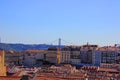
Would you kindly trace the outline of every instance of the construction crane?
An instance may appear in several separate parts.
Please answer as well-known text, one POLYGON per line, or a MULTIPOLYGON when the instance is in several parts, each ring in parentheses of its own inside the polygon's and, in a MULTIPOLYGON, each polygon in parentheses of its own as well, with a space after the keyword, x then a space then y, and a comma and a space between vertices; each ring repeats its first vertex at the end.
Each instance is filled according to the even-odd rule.
POLYGON ((60 64, 61 63, 60 56, 61 58, 61 53, 60 49, 61 45, 61 39, 60 37, 58 42, 58 46, 57 59, 57 64, 60 64))

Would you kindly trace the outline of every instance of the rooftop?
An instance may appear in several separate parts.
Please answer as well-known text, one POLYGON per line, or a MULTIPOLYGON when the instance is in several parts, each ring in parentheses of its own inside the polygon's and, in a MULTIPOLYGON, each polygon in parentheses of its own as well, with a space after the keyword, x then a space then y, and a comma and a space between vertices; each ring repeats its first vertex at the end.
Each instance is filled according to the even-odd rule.
POLYGON ((41 53, 46 51, 44 50, 27 50, 24 52, 31 53, 41 53))

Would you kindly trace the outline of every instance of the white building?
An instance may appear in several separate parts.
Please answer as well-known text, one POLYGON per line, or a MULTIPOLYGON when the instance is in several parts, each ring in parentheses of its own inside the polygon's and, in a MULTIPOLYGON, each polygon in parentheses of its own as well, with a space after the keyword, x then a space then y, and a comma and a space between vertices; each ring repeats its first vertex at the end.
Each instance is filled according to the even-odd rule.
POLYGON ((96 50, 93 55, 93 65, 96 66, 100 66, 101 62, 101 51, 97 50, 96 50))
POLYGON ((60 58, 61 62, 62 63, 70 63, 70 51, 61 51, 61 57, 60 55, 61 59, 60 58))
POLYGON ((98 45, 90 45, 89 44, 81 46, 80 54, 81 58, 81 64, 84 65, 88 65, 88 66, 92 65, 99 66, 100 64, 101 58, 100 54, 101 55, 99 51, 98 50, 98 45))
POLYGON ((76 51, 78 50, 74 51, 71 51, 70 55, 70 59, 71 63, 77 65, 81 63, 80 52, 81 51, 76 51))

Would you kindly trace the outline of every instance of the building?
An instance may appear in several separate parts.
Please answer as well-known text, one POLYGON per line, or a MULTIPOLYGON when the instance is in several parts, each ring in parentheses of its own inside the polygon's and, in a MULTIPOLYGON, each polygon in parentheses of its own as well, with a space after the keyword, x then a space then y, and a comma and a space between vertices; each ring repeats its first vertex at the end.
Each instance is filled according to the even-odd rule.
POLYGON ((93 61, 93 65, 96 66, 100 66, 101 62, 101 51, 97 50, 94 52, 93 61))
POLYGON ((116 63, 119 64, 120 64, 120 51, 116 51, 116 63))
POLYGON ((81 63, 81 58, 80 55, 81 57, 80 52, 80 47, 76 46, 70 46, 70 60, 71 64, 75 64, 76 65, 81 63))
POLYGON ((99 52, 97 52, 98 48, 98 45, 90 45, 89 44, 81 46, 80 54, 81 56, 81 64, 95 65, 98 61, 99 63, 99 60, 96 60, 97 58, 100 59, 97 57, 99 57, 97 53, 99 52))
POLYGON ((18 65, 22 66, 24 63, 24 51, 19 51, 21 52, 17 52, 19 59, 19 63, 18 61, 19 64, 18 65))
POLYGON ((120 48, 115 46, 105 46, 107 47, 103 47, 99 48, 99 51, 101 51, 101 62, 100 67, 106 68, 110 68, 119 69, 120 71, 120 64, 119 66, 120 58, 120 48))
POLYGON ((12 65, 19 65, 19 63, 20 59, 19 61, 20 56, 23 56, 19 54, 21 54, 21 53, 10 50, 11 51, 5 51, 5 63, 7 66, 12 65))
POLYGON ((119 54, 117 52, 118 48, 113 46, 106 46, 108 47, 103 47, 99 49, 101 52, 101 63, 106 63, 111 64, 116 63, 117 54, 119 54))
POLYGON ((53 48, 49 48, 47 51, 46 56, 46 61, 51 62, 49 63, 60 64, 61 62, 61 52, 59 48, 57 47, 51 47, 53 48))
POLYGON ((43 60, 44 62, 45 56, 45 50, 27 50, 24 52, 23 61, 24 63, 23 64, 30 67, 37 66, 43 65, 42 64, 43 60))
POLYGON ((92 65, 96 66, 100 66, 102 62, 103 63, 107 63, 109 64, 116 63, 120 63, 120 48, 114 46, 112 47, 100 47, 97 45, 92 45, 86 44, 88 45, 84 45, 80 47, 78 46, 65 46, 64 48, 60 48, 60 49, 57 47, 49 48, 47 51, 46 56, 46 60, 52 63, 53 63, 57 64, 59 60, 59 63, 68 63, 76 65, 83 65, 94 66, 92 65))
POLYGON ((6 68, 4 58, 5 53, 4 50, 0 50, 0 76, 6 76, 6 68))
POLYGON ((65 46, 65 47, 60 49, 56 47, 50 48, 48 50, 46 56, 46 60, 52 63, 53 63, 57 64, 59 59, 59 63, 67 63, 76 64, 80 64, 80 48, 79 47, 71 46, 65 46))
POLYGON ((116 62, 115 59, 115 51, 102 51, 101 54, 102 58, 101 56, 101 63, 110 63, 111 64, 116 62))
POLYGON ((66 47, 62 48, 60 52, 61 54, 61 63, 70 63, 71 62, 70 55, 70 48, 69 47, 66 47))

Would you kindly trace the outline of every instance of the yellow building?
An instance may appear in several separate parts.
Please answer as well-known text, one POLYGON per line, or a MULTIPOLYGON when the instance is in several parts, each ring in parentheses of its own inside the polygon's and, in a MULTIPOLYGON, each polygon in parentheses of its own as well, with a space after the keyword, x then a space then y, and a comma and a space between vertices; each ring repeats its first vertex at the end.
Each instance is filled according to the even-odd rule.
POLYGON ((57 64, 66 63, 79 64, 81 60, 80 59, 80 48, 78 47, 73 47, 69 46, 71 47, 67 46, 65 47, 60 49, 56 47, 50 48, 48 50, 46 56, 46 61, 50 61, 49 62, 57 64))
POLYGON ((46 61, 49 61, 51 63, 60 64, 61 62, 61 58, 60 60, 61 56, 61 50, 60 52, 59 48, 55 47, 51 48, 49 48, 46 55, 46 61))
POLYGON ((59 60, 60 54, 57 52, 59 51, 47 51, 46 57, 46 61, 50 61, 48 62, 57 64, 58 63, 59 65, 60 61, 60 58, 59 60), (59 54, 59 55, 58 56, 58 54, 59 54))
POLYGON ((4 61, 4 53, 5 55, 4 50, 0 50, 0 76, 6 76, 6 67, 4 61))

